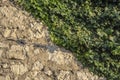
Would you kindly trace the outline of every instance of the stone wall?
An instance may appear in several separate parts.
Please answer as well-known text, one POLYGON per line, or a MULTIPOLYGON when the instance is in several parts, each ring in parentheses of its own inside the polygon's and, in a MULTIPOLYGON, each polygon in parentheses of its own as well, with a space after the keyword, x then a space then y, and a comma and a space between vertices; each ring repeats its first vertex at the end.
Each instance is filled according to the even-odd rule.
POLYGON ((89 72, 89 70, 85 68, 83 68, 81 64, 77 62, 71 52, 64 49, 60 48, 52 43, 49 38, 48 32, 46 27, 39 21, 35 20, 28 13, 13 5, 10 1, 6 0, 2 0, 1 2, 0 0, 0 80, 105 80, 105 79, 96 75, 93 75, 93 73, 89 72))

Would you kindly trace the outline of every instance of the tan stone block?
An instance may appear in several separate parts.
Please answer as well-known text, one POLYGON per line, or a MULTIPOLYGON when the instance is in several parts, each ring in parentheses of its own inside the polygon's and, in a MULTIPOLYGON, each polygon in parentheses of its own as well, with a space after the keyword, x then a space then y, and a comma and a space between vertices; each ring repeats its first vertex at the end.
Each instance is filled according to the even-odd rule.
POLYGON ((21 75, 28 71, 27 67, 22 64, 16 65, 17 64, 11 66, 11 70, 14 74, 21 75))
POLYGON ((0 59, 2 56, 3 50, 0 50, 0 59))
POLYGON ((3 35, 5 36, 3 37, 9 37, 11 32, 11 30, 9 29, 7 29, 5 30, 3 35))
POLYGON ((32 70, 38 70, 38 71, 43 69, 43 67, 42 63, 41 63, 38 61, 36 61, 33 66, 32 70))
POLYGON ((8 58, 11 58, 23 60, 27 57, 26 56, 22 46, 18 45, 12 45, 11 48, 7 53, 8 58))

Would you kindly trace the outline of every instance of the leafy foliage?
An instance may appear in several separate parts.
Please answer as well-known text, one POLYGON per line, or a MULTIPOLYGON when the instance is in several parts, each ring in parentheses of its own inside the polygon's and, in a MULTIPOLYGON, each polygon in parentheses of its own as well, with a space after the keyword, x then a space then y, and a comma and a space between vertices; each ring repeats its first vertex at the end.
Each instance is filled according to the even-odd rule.
POLYGON ((29 11, 35 17, 40 19, 44 21, 44 23, 49 27, 50 37, 51 35, 51 40, 57 44, 57 45, 62 46, 74 52, 78 60, 82 61, 84 66, 89 66, 90 70, 99 75, 104 76, 108 78, 108 80, 120 80, 120 1, 118 0, 18 0, 19 3, 25 7, 25 9, 29 11))

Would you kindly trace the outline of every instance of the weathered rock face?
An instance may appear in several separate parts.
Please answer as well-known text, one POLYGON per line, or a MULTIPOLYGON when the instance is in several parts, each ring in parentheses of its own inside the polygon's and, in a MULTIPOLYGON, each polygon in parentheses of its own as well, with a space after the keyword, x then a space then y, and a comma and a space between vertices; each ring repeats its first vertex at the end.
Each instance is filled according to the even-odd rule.
POLYGON ((94 75, 86 69, 83 68, 81 64, 78 64, 71 52, 68 51, 60 48, 52 44, 49 39, 48 35, 47 28, 40 23, 41 22, 34 20, 27 12, 20 10, 22 9, 17 8, 10 2, 6 0, 2 0, 1 2, 0 0, 0 80, 104 80, 104 78, 94 75))

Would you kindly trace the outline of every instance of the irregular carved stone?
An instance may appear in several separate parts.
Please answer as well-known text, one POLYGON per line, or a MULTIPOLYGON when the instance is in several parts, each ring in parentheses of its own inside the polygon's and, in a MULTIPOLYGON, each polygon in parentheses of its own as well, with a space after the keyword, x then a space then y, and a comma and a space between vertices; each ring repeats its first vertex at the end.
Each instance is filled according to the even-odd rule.
POLYGON ((26 54, 22 46, 18 45, 12 45, 11 48, 7 53, 8 58, 13 59, 17 59, 24 60, 26 58, 26 54))
POLYGON ((60 71, 60 72, 57 77, 58 80, 75 80, 75 79, 71 73, 70 71, 60 71))
POLYGON ((4 34, 3 33, 4 37, 9 37, 11 32, 11 30, 9 29, 5 29, 4 34))
POLYGON ((12 72, 17 75, 22 75, 26 72, 28 71, 27 66, 25 66, 22 64, 17 64, 19 65, 16 64, 11 66, 10 67, 12 72))
POLYGON ((32 71, 33 70, 38 70, 38 71, 43 69, 43 65, 38 61, 36 61, 33 65, 32 71))
POLYGON ((3 50, 0 49, 0 59, 2 56, 3 50))

